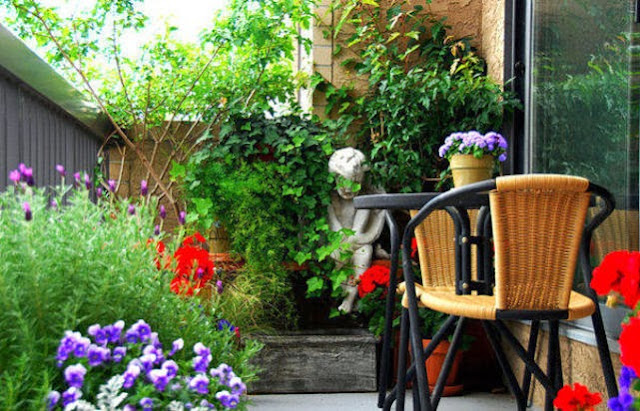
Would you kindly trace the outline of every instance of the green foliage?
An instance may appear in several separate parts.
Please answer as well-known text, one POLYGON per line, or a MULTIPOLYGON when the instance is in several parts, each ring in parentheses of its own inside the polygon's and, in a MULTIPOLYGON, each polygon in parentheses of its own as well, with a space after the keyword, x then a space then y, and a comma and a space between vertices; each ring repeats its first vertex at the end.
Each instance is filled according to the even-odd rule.
MULTIPOLYGON (((604 185, 617 195, 625 196, 630 185, 628 172, 638 174, 636 169, 627 170, 628 163, 629 124, 637 124, 637 110, 629 110, 629 75, 627 57, 628 40, 620 38, 618 42, 609 44, 609 49, 599 57, 593 56, 587 67, 578 67, 585 72, 571 73, 576 68, 556 64, 553 57, 547 58, 549 64, 544 64, 536 74, 538 79, 535 91, 536 131, 539 141, 536 147, 536 170, 565 174, 580 175, 604 185)), ((631 130, 638 129, 632 125, 631 130)))
POLYGON ((108 117, 116 131, 112 137, 134 153, 149 173, 150 193, 162 193, 176 211, 183 206, 173 183, 163 183, 173 161, 182 164, 212 135, 208 131, 214 130, 224 122, 229 112, 244 110, 259 112, 270 109, 272 103, 293 104, 294 91, 305 77, 294 73, 294 53, 297 43, 308 49, 310 41, 299 34, 299 28, 310 26, 312 2, 231 0, 227 8, 222 9, 194 43, 176 40, 177 27, 166 26, 166 30, 142 44, 136 53, 123 46, 135 39, 144 39, 148 19, 140 11, 140 0, 78 2, 72 13, 64 14, 69 8, 49 7, 48 2, 36 0, 0 0, 0 5, 5 6, 11 15, 10 24, 24 39, 35 39, 49 62, 92 99, 108 117), (143 141, 152 148, 140 149, 143 141), (168 150, 168 155, 155 155, 160 151, 168 150))
MULTIPOLYGON (((334 270, 330 254, 339 248, 343 233, 330 232, 326 217, 331 191, 334 187, 334 179, 327 169, 328 158, 333 151, 330 134, 309 120, 293 115, 270 119, 262 115, 245 116, 239 115, 231 118, 221 129, 219 141, 211 144, 194 155, 188 165, 184 180, 184 185, 190 202, 199 215, 198 220, 206 231, 216 219, 225 226, 231 238, 233 250, 243 256, 250 270, 251 280, 270 282, 261 288, 260 299, 277 307, 284 306, 290 309, 285 303, 290 297, 287 291, 287 273, 282 263, 291 260, 301 266, 308 266, 308 271, 312 273, 308 283, 309 295, 318 295, 332 286, 332 292, 339 293, 339 285, 348 275, 347 270, 334 270)), ((277 310, 266 310, 264 314, 274 319, 288 317, 277 310)))
POLYGON ((249 340, 244 348, 238 349, 228 332, 217 332, 214 318, 203 314, 194 300, 180 298, 168 290, 171 273, 156 270, 154 262, 156 251, 145 244, 153 232, 154 204, 136 206, 136 215, 129 215, 127 202, 101 200, 96 204, 91 201, 87 190, 74 190, 67 187, 44 191, 11 187, 0 195, 0 254, 3 260, 0 266, 0 402, 1 409, 40 409, 44 407, 43 398, 52 386, 62 387, 62 379, 55 363, 56 347, 65 330, 85 330, 94 323, 105 324, 121 319, 129 326, 139 319, 145 319, 166 343, 182 336, 188 348, 200 340, 212 349, 213 363, 227 362, 240 375, 248 380, 255 378, 254 370, 248 365, 248 360, 260 347, 249 340), (26 221, 22 206, 24 202, 30 203, 34 219, 26 221), (65 206, 50 207, 51 198, 65 206))
POLYGON ((343 63, 368 80, 368 92, 358 97, 349 86, 338 88, 322 83, 318 85, 328 98, 328 113, 335 113, 339 118, 330 122, 332 127, 352 135, 363 142, 370 160, 373 181, 390 191, 422 191, 424 179, 437 176, 446 166, 437 156, 437 149, 446 136, 456 131, 476 130, 483 132, 500 129, 504 113, 517 105, 516 101, 485 75, 485 64, 470 48, 469 39, 453 40, 447 33, 448 26, 424 12, 421 6, 410 7, 407 1, 395 1, 385 10, 374 4, 353 0, 337 0, 333 7, 343 9, 342 19, 336 26, 334 34, 337 38, 344 23, 354 25, 354 32, 344 42, 355 57, 346 59, 343 63))

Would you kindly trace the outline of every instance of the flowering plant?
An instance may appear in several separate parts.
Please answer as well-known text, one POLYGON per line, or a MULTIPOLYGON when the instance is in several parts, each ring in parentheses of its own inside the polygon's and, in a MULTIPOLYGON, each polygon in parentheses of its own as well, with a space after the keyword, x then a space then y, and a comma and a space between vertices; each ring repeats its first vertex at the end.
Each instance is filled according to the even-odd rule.
POLYGON ((453 133, 445 138, 445 143, 440 147, 438 152, 440 157, 449 160, 455 154, 470 154, 477 158, 480 158, 485 155, 492 155, 501 162, 505 161, 507 157, 506 152, 508 145, 506 139, 501 135, 495 132, 491 131, 483 135, 477 131, 471 131, 467 132, 459 132, 453 133))
POLYGON ((373 265, 360 275, 357 287, 360 299, 358 303, 359 311, 368 318, 368 329, 377 336, 381 335, 384 329, 385 299, 390 278, 390 272, 389 268, 381 265, 373 265))
MULTIPOLYGON (((209 253, 202 245, 206 243, 205 239, 198 231, 196 233, 185 238, 181 246, 173 253, 173 259, 176 264, 174 269, 175 275, 170 284, 171 291, 177 294, 186 295, 190 296, 197 293, 213 279, 215 272, 215 267, 209 253)), ((222 283, 219 279, 216 284, 217 288, 221 292, 222 283)))
POLYGON ((602 399, 600 393, 592 393, 588 391, 587 387, 576 382, 573 386, 567 385, 560 389, 553 403, 555 407, 563 411, 593 411, 595 406, 601 403, 602 399))
POLYGON ((88 328, 88 338, 78 332, 66 331, 57 349, 58 367, 63 368, 66 389, 61 393, 55 390, 50 392, 47 398, 47 409, 57 408, 90 410, 105 409, 135 410, 168 409, 174 410, 191 409, 231 409, 236 408, 246 390, 245 384, 233 371, 231 367, 223 363, 215 368, 209 366, 212 360, 211 350, 199 341, 193 346, 194 358, 180 360, 178 353, 185 347, 182 337, 173 341, 170 350, 165 350, 157 335, 145 321, 139 320, 125 331, 125 322, 120 320, 110 325, 102 326, 96 323, 88 328))
MULTIPOLYGON (((96 179, 80 172, 67 172, 61 164, 56 167, 61 183, 54 187, 40 188, 35 186, 40 171, 22 165, 10 173, 12 183, 0 195, 0 307, 0 409, 42 409, 44 405, 42 391, 54 388, 64 392, 67 387, 62 387, 56 362, 51 360, 60 344, 60 331, 71 328, 85 330, 92 324, 116 323, 119 319, 130 325, 143 317, 168 343, 181 337, 189 348, 199 342, 211 348, 212 364, 227 363, 245 384, 256 378, 255 368, 248 360, 259 351, 261 344, 250 339, 238 343, 238 325, 246 327, 246 318, 256 315, 244 305, 234 304, 244 296, 241 286, 234 284, 226 295, 199 301, 179 296, 168 290, 174 274, 170 269, 175 263, 172 252, 154 264, 162 235, 162 219, 166 217, 166 211, 153 196, 144 197, 142 189, 138 198, 120 199, 115 194, 116 184, 111 180, 103 190, 96 179), (222 316, 236 325, 217 324, 222 316), (154 246, 144 246, 151 236, 154 246), (158 265, 167 268, 158 271, 158 265)), ((88 359, 81 365, 88 370, 82 390, 84 399, 97 398, 100 383, 104 386, 105 394, 116 389, 117 379, 107 383, 117 370, 121 375, 126 369, 122 363, 89 367, 88 359)), ((178 363, 186 357, 181 350, 171 358, 178 363)), ((184 226, 174 238, 181 243, 184 226)), ((110 345, 110 355, 113 359, 115 345, 110 345)), ((237 407, 246 408, 242 400, 237 407)))
MULTIPOLYGON (((619 339, 622 366, 619 378, 619 385, 620 391, 617 397, 610 398, 607 404, 610 409, 618 411, 635 410, 640 410, 640 399, 637 394, 640 390, 640 349, 638 345, 640 338, 640 318, 639 314, 640 288, 640 252, 620 251, 615 251, 606 255, 599 266, 594 269, 590 285, 593 290, 600 296, 608 296, 607 305, 612 307, 621 301, 633 309, 623 321, 622 330, 619 339)), ((585 410, 592 409, 594 404, 589 404, 584 401, 586 388, 575 383, 576 387, 571 395, 569 393, 571 389, 566 386, 559 392, 554 405, 562 410, 585 410)))

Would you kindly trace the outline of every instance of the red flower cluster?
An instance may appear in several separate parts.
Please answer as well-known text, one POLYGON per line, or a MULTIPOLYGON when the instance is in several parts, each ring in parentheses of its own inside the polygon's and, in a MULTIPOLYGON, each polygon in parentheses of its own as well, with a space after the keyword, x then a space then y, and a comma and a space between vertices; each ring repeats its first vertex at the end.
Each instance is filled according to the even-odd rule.
POLYGON ((558 391, 557 395, 553 403, 554 406, 562 411, 592 411, 596 405, 600 404, 602 400, 600 393, 592 393, 588 391, 587 387, 576 382, 573 387, 570 385, 566 385, 558 391))
POLYGON ((594 271, 591 286, 598 295, 606 295, 613 291, 622 295, 626 304, 633 309, 637 304, 640 299, 640 252, 619 251, 615 251, 606 255, 600 265, 594 271))
POLYGON ((171 291, 177 294, 192 296, 196 290, 205 286, 213 277, 215 268, 208 251, 200 246, 207 241, 197 232, 192 236, 187 237, 183 242, 182 246, 176 250, 173 256, 177 264, 175 270, 176 274, 170 285, 171 291))
POLYGON ((636 317, 632 317, 628 323, 622 325, 622 331, 619 338, 619 341, 621 353, 621 362, 635 371, 636 375, 640 375, 640 350, 637 343, 640 341, 640 318, 636 317))
POLYGON ((390 270, 386 267, 378 265, 373 265, 359 276, 358 291, 360 299, 361 298, 375 290, 377 286, 388 287, 390 270))

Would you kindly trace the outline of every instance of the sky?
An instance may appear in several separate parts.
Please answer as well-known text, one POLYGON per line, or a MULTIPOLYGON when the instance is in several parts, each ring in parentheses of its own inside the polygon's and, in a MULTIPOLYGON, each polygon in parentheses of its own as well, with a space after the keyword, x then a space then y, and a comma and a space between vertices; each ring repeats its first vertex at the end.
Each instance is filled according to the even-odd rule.
MULTIPOLYGON (((131 39, 129 46, 124 42, 125 50, 137 47, 138 43, 143 43, 146 37, 150 37, 155 33, 163 31, 165 19, 172 25, 178 27, 178 31, 174 33, 178 40, 196 42, 198 33, 210 23, 216 11, 222 8, 227 4, 228 0, 145 0, 142 6, 142 11, 149 17, 148 30, 137 38, 131 39)), ((87 6, 87 0, 40 0, 47 6, 54 6, 59 8, 62 15, 70 14, 79 7, 87 6)), ((0 8, 0 22, 7 15, 7 11, 0 8)), ((29 47, 34 48, 36 42, 30 42, 29 39, 24 39, 29 47)))

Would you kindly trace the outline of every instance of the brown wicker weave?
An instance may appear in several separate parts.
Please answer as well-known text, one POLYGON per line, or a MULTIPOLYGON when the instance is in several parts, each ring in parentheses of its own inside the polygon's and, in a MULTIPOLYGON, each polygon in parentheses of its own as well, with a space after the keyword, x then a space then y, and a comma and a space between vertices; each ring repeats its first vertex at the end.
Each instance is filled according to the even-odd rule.
POLYGON ((601 262, 605 255, 612 251, 621 250, 639 250, 639 245, 638 241, 639 235, 639 215, 638 210, 614 210, 610 216, 594 231, 593 238, 593 249, 592 254, 597 262, 601 262))
POLYGON ((437 291, 423 290, 419 297, 422 305, 445 313, 480 319, 495 319, 497 310, 569 310, 569 319, 579 318, 592 314, 595 308, 593 300, 571 291, 581 236, 589 203, 588 180, 579 177, 548 175, 502 176, 496 180, 497 189, 490 193, 490 199, 495 251, 495 296, 454 295, 437 291))

